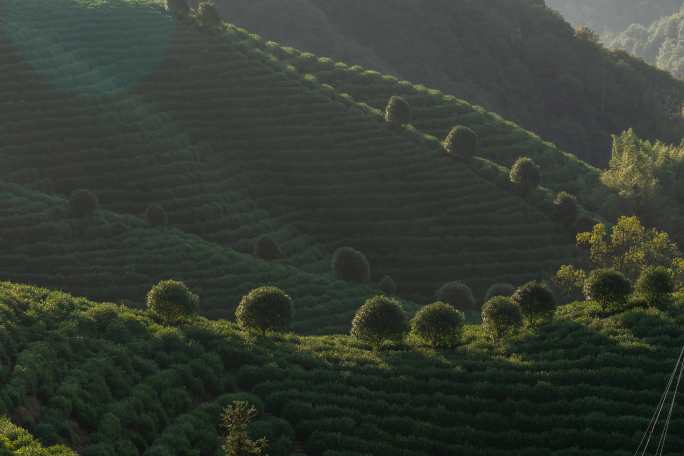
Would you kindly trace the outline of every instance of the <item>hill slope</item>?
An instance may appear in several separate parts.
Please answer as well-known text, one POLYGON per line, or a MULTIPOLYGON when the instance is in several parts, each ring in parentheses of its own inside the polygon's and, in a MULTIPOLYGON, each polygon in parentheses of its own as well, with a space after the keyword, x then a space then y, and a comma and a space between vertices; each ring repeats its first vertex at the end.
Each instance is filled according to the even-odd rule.
POLYGON ((684 84, 623 54, 608 52, 593 42, 576 36, 572 27, 557 14, 536 0, 499 0, 483 2, 435 0, 401 1, 380 0, 372 3, 350 0, 303 0, 292 2, 273 0, 232 0, 216 2, 226 20, 245 27, 270 39, 339 60, 366 65, 373 55, 378 58, 368 67, 413 81, 420 82, 486 107, 556 143, 564 149, 596 165, 606 165, 610 155, 610 135, 632 127, 643 137, 679 141, 683 131, 678 107, 684 99, 684 84), (359 44, 365 51, 356 53, 359 44))
POLYGON ((328 274, 331 251, 344 244, 362 249, 370 259, 376 279, 387 273, 395 278, 403 295, 426 301, 443 281, 462 280, 471 284, 479 295, 495 281, 522 282, 554 269, 574 254, 573 237, 521 198, 485 179, 467 164, 445 157, 439 143, 411 130, 395 132, 368 109, 292 71, 255 46, 175 20, 156 7, 147 3, 8 0, 3 4, 8 13, 0 18, 3 103, 0 143, 0 177, 47 192, 65 195, 75 188, 91 188, 99 194, 105 210, 138 215, 151 203, 165 206, 172 226, 216 244, 247 253, 257 236, 269 234, 282 244, 290 264, 311 273, 328 274))
MULTIPOLYGON (((0 411, 48 444, 65 443, 83 455, 153 455, 212 454, 216 450, 218 416, 222 405, 237 399, 248 399, 267 411, 254 426, 256 435, 269 435, 274 456, 290 454, 295 439, 310 456, 355 454, 425 456, 460 454, 499 456, 510 454, 531 455, 620 456, 632 454, 655 406, 684 339, 682 306, 675 306, 669 315, 653 310, 635 310, 602 320, 594 316, 595 306, 584 303, 559 308, 556 322, 533 333, 527 331, 507 347, 494 348, 475 326, 467 328, 464 345, 453 351, 436 352, 416 346, 372 353, 368 347, 346 337, 308 337, 286 336, 255 338, 239 332, 229 323, 199 319, 178 328, 161 327, 139 312, 112 305, 99 305, 56 292, 4 283, 0 287, 0 411)), ((666 454, 673 456, 684 450, 684 412, 680 406, 674 412, 666 454)))

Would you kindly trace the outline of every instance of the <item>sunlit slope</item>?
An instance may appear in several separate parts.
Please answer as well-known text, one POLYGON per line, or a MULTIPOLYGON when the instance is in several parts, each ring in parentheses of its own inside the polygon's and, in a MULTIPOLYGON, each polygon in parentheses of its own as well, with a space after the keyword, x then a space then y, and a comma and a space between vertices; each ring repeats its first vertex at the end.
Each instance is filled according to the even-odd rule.
POLYGON ((446 158, 438 145, 413 132, 394 132, 358 105, 284 67, 272 57, 232 36, 216 34, 173 19, 155 6, 137 2, 95 2, 31 0, 4 0, 3 31, 3 133, 0 137, 0 168, 5 179, 64 194, 79 186, 97 190, 106 209, 139 215, 150 202, 166 206, 172 225, 216 243, 246 251, 258 235, 271 234, 282 244, 291 263, 314 273, 328 273, 330 252, 345 244, 363 250, 373 264, 374 280, 388 273, 398 282, 401 294, 427 300, 441 283, 452 280, 468 281, 479 294, 496 281, 519 283, 553 270, 574 253, 572 235, 520 198, 476 175, 468 165, 446 158))
MULTIPOLYGON (((378 289, 334 280, 326 275, 306 273, 284 263, 263 261, 172 228, 152 227, 137 218, 102 211, 85 218, 75 218, 70 215, 67 203, 63 199, 25 190, 15 185, 0 183, 0 268, 2 279, 38 284, 84 295, 93 299, 104 300, 140 307, 144 306, 146 293, 157 281, 170 278, 186 281, 191 288, 202 296, 200 311, 203 315, 214 318, 231 318, 242 296, 253 288, 264 285, 276 285, 287 291, 295 301, 294 331, 306 334, 348 333, 353 313, 365 299, 378 293, 378 289)), ((414 309, 410 303, 407 310, 414 309)))
MULTIPOLYGON (((217 444, 217 423, 222 404, 245 397, 265 408, 255 435, 269 434, 274 456, 291 454, 293 440, 310 456, 369 455, 443 456, 457 454, 484 456, 524 455, 625 456, 633 454, 663 389, 684 339, 681 305, 666 313, 650 310, 638 310, 599 320, 593 304, 579 303, 558 309, 556 322, 533 333, 526 332, 503 349, 494 347, 477 327, 467 327, 464 346, 438 353, 412 345, 376 352, 348 337, 250 337, 226 322, 197 320, 176 328, 160 327, 143 314, 121 307, 93 303, 57 292, 2 283, 0 290, 0 358, 3 368, 0 378, 0 411, 47 444, 65 443, 82 455, 163 455, 214 454, 217 444)), ((665 454, 675 456, 684 451, 684 410, 675 407, 665 454)))

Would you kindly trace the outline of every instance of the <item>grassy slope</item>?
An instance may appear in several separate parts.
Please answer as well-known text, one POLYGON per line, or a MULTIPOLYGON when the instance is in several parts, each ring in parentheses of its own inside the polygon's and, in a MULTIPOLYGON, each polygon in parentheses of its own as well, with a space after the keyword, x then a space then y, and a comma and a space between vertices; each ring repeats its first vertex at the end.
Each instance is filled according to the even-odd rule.
MULTIPOLYGON (((252 339, 226 322, 199 320, 176 329, 160 327, 135 311, 111 305, 97 305, 56 292, 4 283, 0 285, 0 411, 43 439, 43 444, 66 443, 83 454, 123 454, 178 455, 215 449, 219 405, 249 391, 265 404, 264 429, 280 428, 279 445, 286 447, 292 432, 310 456, 359 454, 420 456, 456 454, 481 455, 530 455, 617 456, 631 455, 660 395, 684 337, 684 309, 678 304, 667 314, 651 310, 637 310, 605 319, 596 318, 592 304, 579 303, 559 308, 554 324, 534 332, 525 332, 507 347, 494 348, 475 326, 466 329, 466 344, 453 351, 437 353, 415 345, 375 353, 346 336, 309 337, 283 336, 252 339)), ((673 456, 684 450, 684 413, 679 406, 674 413, 666 454, 673 456)))
POLYGON ((497 280, 519 283, 553 270, 573 254, 573 238, 525 201, 477 174, 470 166, 446 158, 437 143, 413 131, 396 133, 363 107, 293 72, 269 55, 233 37, 213 35, 172 19, 145 3, 90 2, 30 0, 5 0, 2 24, 3 133, 0 137, 0 177, 60 195, 80 186, 96 189, 106 210, 139 215, 150 202, 166 206, 172 225, 215 243, 247 252, 256 236, 270 234, 283 244, 291 264, 313 273, 328 273, 331 250, 343 244, 363 249, 373 264, 374 278, 392 274, 404 295, 427 301, 442 282, 458 279, 470 283, 479 295, 497 280))

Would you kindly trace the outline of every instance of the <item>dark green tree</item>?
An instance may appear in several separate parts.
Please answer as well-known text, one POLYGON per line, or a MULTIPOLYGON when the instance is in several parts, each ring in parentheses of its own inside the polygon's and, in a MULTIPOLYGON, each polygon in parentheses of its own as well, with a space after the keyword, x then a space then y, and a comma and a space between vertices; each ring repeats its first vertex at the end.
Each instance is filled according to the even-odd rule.
POLYGON ((437 302, 428 305, 419 310, 411 321, 411 330, 414 335, 426 343, 435 348, 451 348, 460 342, 465 321, 465 317, 462 311, 456 309, 451 305, 441 302, 437 302))
POLYGON ((516 290, 514 286, 508 283, 497 283, 490 286, 486 292, 484 300, 485 302, 495 297, 500 296, 509 297, 513 295, 516 290))
POLYGON ((248 431, 249 425, 257 415, 257 411, 255 407, 244 401, 235 401, 225 409, 222 416, 222 424, 225 434, 224 444, 222 446, 224 456, 265 456, 268 445, 266 438, 262 438, 255 441, 250 439, 248 431))
POLYGON ((576 197, 566 192, 562 191, 556 195, 554 202, 554 208, 557 216, 563 223, 574 224, 577 219, 579 211, 579 205, 576 197))
POLYGON ((435 296, 437 301, 446 303, 461 311, 470 311, 477 310, 478 307, 472 291, 468 285, 458 281, 454 281, 445 284, 437 290, 435 296))
POLYGON ((385 112, 385 119, 390 125, 398 127, 412 123, 412 112, 409 103, 401 97, 397 96, 392 96, 389 100, 385 112))
POLYGON ((512 301, 519 306, 523 315, 528 321, 533 326, 547 321, 553 318, 553 315, 557 306, 556 300, 553 294, 545 284, 538 282, 530 282, 518 288, 512 296, 512 301))
POLYGON ((199 3, 197 8, 196 15, 198 22, 203 26, 211 29, 215 29, 221 26, 222 20, 213 2, 204 0, 199 3))
POLYGON ((397 286, 394 280, 389 276, 385 276, 378 282, 378 288, 385 294, 391 296, 396 294, 397 290, 397 286))
POLYGON ((99 203, 97 195, 92 191, 84 189, 80 189, 72 192, 70 197, 69 204, 71 214, 76 217, 85 217, 93 214, 99 208, 99 203))
POLYGON ((674 278, 671 270, 663 266, 655 267, 652 266, 645 269, 641 274, 636 284, 636 290, 639 295, 646 299, 649 305, 662 308, 666 307, 671 302, 671 296, 674 291, 674 278))
POLYGON ((598 302, 605 311, 613 311, 623 309, 632 290, 632 286, 630 281, 620 272, 613 269, 598 269, 591 272, 586 281, 584 286, 584 290, 586 298, 598 302))
POLYGON ((484 304, 482 310, 482 320, 484 329, 488 333, 495 339, 499 340, 521 328, 523 323, 523 317, 520 307, 509 297, 498 296, 491 299, 484 304))
POLYGON ((344 281, 365 283, 369 281, 371 276, 370 265, 365 255, 361 252, 350 247, 343 247, 336 250, 333 255, 332 264, 332 268, 336 278, 344 281))
POLYGON ((519 189, 524 196, 538 187, 541 181, 541 174, 540 169, 534 161, 528 157, 520 157, 515 163, 511 169, 510 174, 510 181, 519 189))
POLYGON ((196 313, 199 305, 199 297, 191 292, 189 288, 182 282, 173 280, 163 280, 151 288, 147 295, 147 308, 152 314, 167 324, 174 324, 196 313))
POLYGON ((181 17, 185 17, 189 15, 190 9, 188 5, 187 0, 166 0, 166 6, 169 11, 177 16, 181 17))
POLYGON ((270 261, 284 258, 284 255, 278 244, 271 238, 267 236, 262 236, 255 241, 253 252, 255 257, 265 260, 270 261))
POLYGON ((465 159, 471 158, 479 153, 479 136, 471 129, 464 126, 455 126, 449 133, 445 139, 443 144, 446 151, 453 156, 465 159))
POLYGON ((285 331, 289 330, 293 316, 293 302, 289 295, 277 287, 266 286, 254 289, 243 297, 235 313, 237 322, 240 327, 244 329, 253 329, 261 331, 264 335, 267 331, 285 331))
POLYGON ((399 302, 395 299, 380 295, 368 299, 357 311, 353 319, 352 324, 351 335, 361 340, 367 341, 377 349, 386 340, 397 342, 401 341, 408 330, 408 325, 405 314, 399 302))
POLYGON ((165 210, 162 206, 156 205, 150 205, 147 209, 145 216, 148 223, 152 226, 166 226, 168 223, 168 216, 165 210))

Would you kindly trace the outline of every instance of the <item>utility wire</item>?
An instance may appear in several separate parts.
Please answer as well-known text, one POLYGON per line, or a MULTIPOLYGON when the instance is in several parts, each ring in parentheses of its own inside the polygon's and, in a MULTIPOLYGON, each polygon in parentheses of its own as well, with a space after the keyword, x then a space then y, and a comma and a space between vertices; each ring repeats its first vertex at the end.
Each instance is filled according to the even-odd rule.
POLYGON ((657 449, 655 455, 663 455, 666 440, 671 421, 673 410, 676 402, 678 391, 684 371, 684 360, 680 359, 679 362, 679 374, 678 378, 672 398, 668 414, 657 449))

